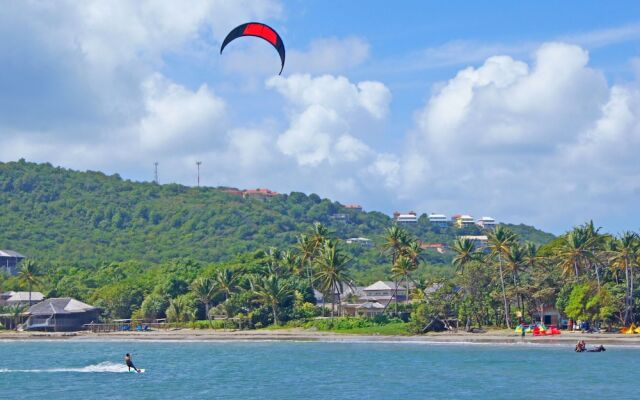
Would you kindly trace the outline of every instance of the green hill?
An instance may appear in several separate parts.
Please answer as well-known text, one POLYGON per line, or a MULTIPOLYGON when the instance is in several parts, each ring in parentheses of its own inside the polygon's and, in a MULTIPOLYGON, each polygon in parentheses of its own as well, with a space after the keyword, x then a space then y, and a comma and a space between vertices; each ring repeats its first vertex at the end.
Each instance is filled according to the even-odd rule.
MULTIPOLYGON (((9 248, 46 263, 86 266, 106 262, 129 260, 159 262, 179 258, 187 258, 208 263, 231 259, 240 254, 272 246, 285 248, 295 243, 297 235, 307 230, 317 221, 327 225, 334 236, 343 239, 351 237, 367 237, 380 244, 382 232, 393 222, 390 216, 377 212, 362 212, 345 208, 340 204, 318 196, 294 192, 269 198, 248 198, 225 192, 223 188, 194 188, 175 184, 159 185, 154 183, 123 180, 117 175, 108 176, 99 172, 80 172, 54 167, 49 164, 35 164, 22 161, 0 164, 0 248, 9 248)), ((354 257, 354 269, 358 272, 380 276, 387 263, 377 248, 367 249, 354 246, 347 246, 354 257)), ((459 231, 453 228, 435 228, 423 214, 417 224, 409 228, 421 241, 450 244, 459 231)), ((542 244, 555 237, 525 225, 517 225, 517 232, 523 240, 530 240, 542 244)), ((432 264, 449 264, 451 255, 428 251, 427 261, 432 264)), ((464 234, 478 234, 480 229, 473 227, 464 234)))

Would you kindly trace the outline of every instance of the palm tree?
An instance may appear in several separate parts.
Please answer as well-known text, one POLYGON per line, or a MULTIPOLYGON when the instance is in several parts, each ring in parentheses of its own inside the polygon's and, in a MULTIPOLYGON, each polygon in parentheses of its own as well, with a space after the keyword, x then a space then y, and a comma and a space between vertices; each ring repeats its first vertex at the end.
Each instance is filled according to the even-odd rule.
POLYGON ((525 248, 516 242, 515 242, 509 247, 509 251, 506 255, 505 259, 506 263, 506 267, 511 273, 518 306, 518 307, 524 316, 524 309, 522 295, 519 285, 519 274, 522 268, 526 265, 525 260, 525 248))
POLYGON ((192 308, 186 299, 182 297, 179 297, 171 300, 167 309, 166 312, 167 319, 171 322, 186 322, 191 321, 195 319, 196 310, 192 308))
POLYGON ((496 257, 497 256, 499 264, 499 274, 501 285, 504 307, 505 321, 508 329, 511 329, 509 311, 509 306, 507 301, 503 269, 503 259, 505 255, 509 253, 511 247, 516 240, 515 234, 502 226, 498 226, 488 234, 488 248, 490 249, 492 257, 496 257))
POLYGON ((637 265, 640 252, 640 246, 638 234, 630 232, 625 232, 614 242, 616 243, 612 248, 612 255, 610 261, 611 267, 618 270, 623 270, 625 273, 626 286, 624 324, 629 326, 634 314, 634 302, 633 298, 634 286, 634 279, 633 268, 637 265))
POLYGON ((347 270, 347 267, 350 260, 344 256, 338 247, 336 242, 328 239, 320 250, 318 256, 315 261, 317 270, 315 279, 319 284, 321 291, 327 295, 331 295, 332 306, 331 315, 333 318, 336 300, 335 297, 337 294, 338 300, 338 306, 340 306, 340 298, 344 284, 352 288, 351 278, 347 270))
POLYGON ((298 257, 291 251, 287 250, 282 253, 281 258, 281 263, 287 274, 292 274, 296 273, 299 265, 298 261, 298 257))
POLYGON ((212 302, 218 288, 215 280, 209 277, 200 277, 192 282, 191 288, 198 300, 205 306, 206 317, 210 322, 210 317, 209 313, 211 302, 212 302))
POLYGON ((318 253, 329 236, 329 232, 328 228, 319 222, 315 222, 311 232, 310 239, 313 244, 314 252, 316 254, 318 253))
POLYGON ((19 280, 24 284, 28 285, 29 295, 29 306, 33 305, 32 304, 32 286, 40 284, 40 278, 39 278, 36 264, 32 260, 24 260, 21 264, 20 271, 18 275, 19 280))
POLYGON ((225 299, 226 302, 229 297, 236 289, 237 281, 238 277, 236 273, 232 270, 227 268, 222 268, 217 271, 214 277, 216 283, 222 293, 224 293, 225 299))
POLYGON ((281 265, 282 255, 282 251, 275 247, 270 247, 266 254, 266 261, 265 263, 266 271, 264 271, 266 275, 270 275, 274 274, 280 276, 283 271, 281 265))
POLYGON ((454 242, 452 249, 456 254, 453 259, 452 263, 455 267, 457 272, 464 273, 464 268, 466 264, 478 258, 474 242, 472 240, 465 238, 461 238, 457 237, 454 242))
POLYGON ((594 239, 587 230, 577 227, 562 238, 556 254, 559 260, 559 266, 563 271, 563 275, 573 274, 577 278, 580 274, 580 270, 584 268, 591 261, 595 259, 595 255, 592 250, 592 246, 594 239))
POLYGON ((310 286, 312 287, 312 280, 311 265, 312 261, 316 254, 315 244, 311 236, 305 234, 301 234, 298 238, 297 243, 297 250, 299 255, 298 259, 300 263, 300 270, 306 271, 308 281, 310 286))
MULTIPOLYGON (((382 246, 383 251, 391 254, 391 269, 393 269, 396 262, 402 251, 409 243, 409 236, 407 232, 396 225, 393 225, 385 230, 385 235, 384 242, 382 246)), ((398 280, 395 281, 394 296, 395 310, 397 314, 398 307, 397 296, 398 280)), ((385 312, 387 307, 389 303, 385 307, 385 312)))
POLYGON ((401 255, 396 261, 395 265, 392 269, 392 275, 395 280, 398 281, 404 277, 406 289, 406 301, 409 302, 409 277, 410 273, 414 271, 417 267, 407 256, 401 255))
POLYGON ((278 314, 281 303, 282 304, 294 294, 294 289, 285 281, 281 279, 276 275, 273 274, 250 281, 254 295, 264 304, 268 304, 271 308, 275 326, 279 324, 278 314))
POLYGON ((540 261, 540 257, 538 254, 540 247, 534 243, 530 242, 526 242, 523 250, 524 252, 523 257, 524 265, 530 269, 535 268, 538 264, 539 259, 540 261))

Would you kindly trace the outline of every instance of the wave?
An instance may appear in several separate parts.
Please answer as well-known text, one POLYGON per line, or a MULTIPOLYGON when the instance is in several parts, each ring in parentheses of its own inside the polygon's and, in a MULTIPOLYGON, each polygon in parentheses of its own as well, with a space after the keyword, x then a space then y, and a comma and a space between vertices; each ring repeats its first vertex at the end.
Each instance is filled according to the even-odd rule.
POLYGON ((122 364, 110 362, 102 362, 100 363, 77 368, 61 368, 39 369, 12 369, 0 368, 0 373, 60 373, 64 372, 81 373, 125 373, 129 372, 127 367, 122 364))

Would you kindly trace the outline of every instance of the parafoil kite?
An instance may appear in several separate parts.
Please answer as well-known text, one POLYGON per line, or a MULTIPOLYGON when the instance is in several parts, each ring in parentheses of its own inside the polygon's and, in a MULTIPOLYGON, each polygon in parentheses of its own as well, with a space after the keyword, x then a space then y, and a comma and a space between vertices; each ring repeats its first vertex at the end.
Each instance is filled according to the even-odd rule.
POLYGON ((220 52, 221 53, 230 42, 240 37, 249 36, 259 37, 268 42, 276 49, 280 57, 281 63, 281 69, 279 73, 280 75, 284 67, 285 59, 285 49, 284 44, 279 34, 274 29, 263 23, 251 22, 240 25, 232 30, 223 41, 220 52))

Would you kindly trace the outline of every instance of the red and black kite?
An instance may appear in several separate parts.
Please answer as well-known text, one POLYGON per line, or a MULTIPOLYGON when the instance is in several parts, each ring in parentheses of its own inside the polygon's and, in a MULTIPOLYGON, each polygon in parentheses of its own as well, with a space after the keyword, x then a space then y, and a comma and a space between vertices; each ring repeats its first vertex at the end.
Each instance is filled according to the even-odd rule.
POLYGON ((285 59, 285 48, 281 38, 277 32, 266 24, 254 22, 251 22, 240 25, 232 30, 223 41, 220 52, 221 53, 228 44, 237 38, 245 36, 252 36, 261 38, 271 44, 277 51, 281 60, 281 69, 279 73, 280 75, 284 67, 285 59))

